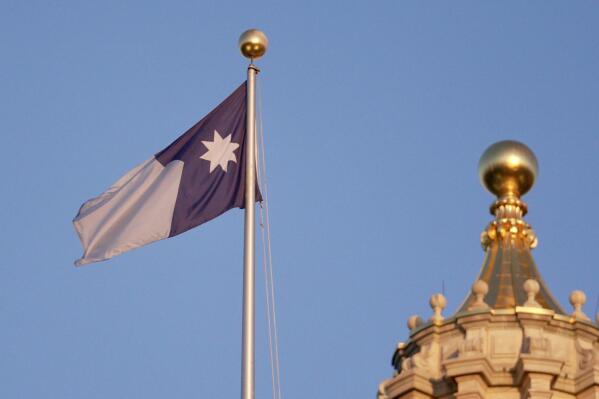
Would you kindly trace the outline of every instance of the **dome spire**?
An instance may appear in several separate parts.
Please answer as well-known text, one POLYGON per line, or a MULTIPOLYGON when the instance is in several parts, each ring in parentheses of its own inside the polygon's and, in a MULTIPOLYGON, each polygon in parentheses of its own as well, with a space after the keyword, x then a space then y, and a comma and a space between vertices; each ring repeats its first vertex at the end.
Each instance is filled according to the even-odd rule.
MULTIPOLYGON (((482 185, 498 198, 491 206, 490 211, 495 217, 481 234, 481 244, 486 254, 479 278, 488 285, 488 292, 485 297, 485 302, 493 309, 513 308, 531 303, 524 282, 532 279, 540 285, 536 298, 539 306, 564 314, 563 310, 553 297, 543 281, 534 262, 531 251, 538 243, 536 235, 529 224, 523 218, 528 210, 527 204, 520 198, 533 187, 538 173, 538 164, 536 156, 525 144, 511 140, 504 140, 496 143, 487 148, 479 162, 479 174, 482 185)), ((468 310, 478 300, 471 292, 460 308, 460 312, 468 310)))
POLYGON ((479 175, 482 185, 489 191, 497 196, 497 200, 490 206, 490 211, 496 218, 481 235, 481 244, 485 250, 495 240, 499 237, 504 238, 510 235, 518 236, 531 248, 535 248, 537 244, 537 239, 531 227, 523 220, 523 216, 528 212, 528 205, 521 200, 521 196, 528 192, 533 186, 538 174, 538 162, 532 150, 522 143, 511 140, 504 140, 496 143, 487 148, 481 157, 479 163, 479 175))

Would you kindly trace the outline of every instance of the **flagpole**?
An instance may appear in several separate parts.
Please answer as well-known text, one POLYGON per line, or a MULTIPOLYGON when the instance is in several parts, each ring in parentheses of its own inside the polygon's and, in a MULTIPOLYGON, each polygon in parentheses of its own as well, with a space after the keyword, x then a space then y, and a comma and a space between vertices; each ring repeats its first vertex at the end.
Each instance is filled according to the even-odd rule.
POLYGON ((254 366, 255 362, 255 206, 256 170, 255 157, 256 153, 255 110, 255 79, 259 70, 253 63, 254 59, 261 57, 267 51, 268 41, 264 33, 258 30, 252 29, 243 33, 239 40, 240 50, 245 57, 250 59, 250 63, 247 69, 247 103, 246 126, 245 163, 246 174, 245 183, 245 207, 243 295, 242 348, 242 399, 254 399, 255 387, 254 388, 255 376, 254 366))

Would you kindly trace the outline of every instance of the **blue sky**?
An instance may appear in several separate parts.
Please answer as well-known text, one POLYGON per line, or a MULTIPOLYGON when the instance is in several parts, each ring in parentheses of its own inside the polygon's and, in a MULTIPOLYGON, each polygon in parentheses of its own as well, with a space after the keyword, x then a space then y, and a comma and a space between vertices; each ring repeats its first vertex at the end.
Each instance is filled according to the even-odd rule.
MULTIPOLYGON (((237 209, 186 234, 133 251, 107 262, 76 269, 72 263, 82 252, 71 223, 81 203, 103 191, 129 169, 164 147, 227 96, 245 77, 246 62, 237 51, 238 34, 250 27, 261 27, 270 38, 270 52, 259 62, 268 169, 281 357, 283 397, 374 397, 379 382, 392 374, 390 359, 397 342, 407 339, 406 319, 413 313, 429 318, 428 297, 445 286, 450 315, 465 297, 483 261, 478 235, 491 218, 487 208, 494 199, 478 184, 477 160, 487 146, 500 139, 516 139, 527 143, 539 157, 540 173, 536 186, 525 198, 540 244, 533 254, 548 285, 565 309, 570 290, 583 289, 589 300, 584 310, 592 316, 599 293, 595 252, 599 244, 597 202, 599 195, 599 3, 591 1, 420 2, 416 1, 349 2, 122 2, 3 1, 0 6, 0 128, 3 146, 0 293, 0 398, 227 398, 239 396, 242 232, 243 213, 237 209)), ((257 398, 270 397, 262 273, 258 274, 257 398)))

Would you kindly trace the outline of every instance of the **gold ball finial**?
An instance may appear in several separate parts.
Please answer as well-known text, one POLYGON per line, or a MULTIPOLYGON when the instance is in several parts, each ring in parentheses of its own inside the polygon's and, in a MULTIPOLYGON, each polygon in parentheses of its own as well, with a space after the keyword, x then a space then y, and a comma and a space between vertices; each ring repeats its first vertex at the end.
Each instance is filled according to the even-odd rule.
POLYGON ((514 196, 519 198, 531 189, 538 174, 538 163, 536 157, 530 148, 521 142, 510 140, 504 140, 496 143, 487 148, 481 157, 479 163, 479 174, 481 182, 486 189, 498 197, 514 196))
POLYGON ((240 36, 239 41, 239 45, 241 53, 247 58, 253 60, 262 57, 266 52, 268 48, 268 40, 266 36, 262 31, 255 29, 251 29, 246 31, 240 36))

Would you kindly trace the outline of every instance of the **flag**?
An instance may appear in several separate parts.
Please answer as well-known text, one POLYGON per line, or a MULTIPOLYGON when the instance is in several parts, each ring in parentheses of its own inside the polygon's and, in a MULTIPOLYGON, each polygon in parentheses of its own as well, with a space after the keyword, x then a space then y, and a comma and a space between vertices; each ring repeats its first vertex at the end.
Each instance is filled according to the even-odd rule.
MULTIPOLYGON (((245 170, 244 153, 246 133, 246 81, 212 111, 167 147, 128 172, 102 194, 84 203, 73 221, 84 250, 83 256, 74 263, 78 266, 104 260, 155 241, 175 236, 210 220, 235 207, 244 208, 245 188, 245 170)), ((256 193, 257 200, 261 199, 257 188, 256 193)))

